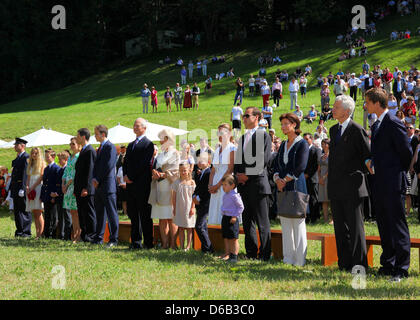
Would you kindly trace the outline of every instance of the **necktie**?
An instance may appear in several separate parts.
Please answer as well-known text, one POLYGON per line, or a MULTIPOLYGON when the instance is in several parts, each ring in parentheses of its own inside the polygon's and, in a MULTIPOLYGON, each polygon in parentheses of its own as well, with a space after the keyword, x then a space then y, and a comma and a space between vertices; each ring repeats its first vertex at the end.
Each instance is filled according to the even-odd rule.
POLYGON ((245 148, 249 142, 251 137, 251 131, 247 131, 245 138, 244 147, 245 148))
POLYGON ((372 137, 377 133, 378 125, 379 127, 380 121, 378 120, 372 125, 371 129, 372 133, 372 137))
POLYGON ((133 151, 135 147, 139 141, 139 139, 136 139, 133 143, 132 149, 133 151))
POLYGON ((339 126, 335 139, 335 143, 338 144, 340 142, 342 134, 342 125, 339 125, 339 126))

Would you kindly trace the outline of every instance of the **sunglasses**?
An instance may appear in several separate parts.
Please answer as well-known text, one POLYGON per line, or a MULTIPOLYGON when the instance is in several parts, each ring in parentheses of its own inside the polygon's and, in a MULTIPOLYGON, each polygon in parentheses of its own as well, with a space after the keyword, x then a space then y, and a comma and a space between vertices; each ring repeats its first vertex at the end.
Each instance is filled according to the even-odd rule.
POLYGON ((248 118, 254 115, 250 114, 246 114, 242 116, 244 117, 242 118, 248 118))
POLYGON ((409 130, 411 130, 415 129, 412 127, 407 127, 407 130, 411 129, 409 130))

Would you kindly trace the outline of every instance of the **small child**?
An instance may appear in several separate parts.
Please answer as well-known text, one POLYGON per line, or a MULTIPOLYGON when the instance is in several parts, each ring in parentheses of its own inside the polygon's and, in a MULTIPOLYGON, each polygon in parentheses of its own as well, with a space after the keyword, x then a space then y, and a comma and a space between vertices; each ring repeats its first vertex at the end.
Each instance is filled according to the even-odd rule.
POLYGON ((244 210, 244 206, 241 198, 236 189, 237 183, 235 177, 231 175, 225 175, 222 179, 223 192, 225 192, 221 209, 222 216, 222 233, 225 245, 225 251, 229 253, 229 258, 227 261, 231 263, 235 263, 238 261, 239 243, 238 239, 239 237, 239 217, 244 210))
POLYGON ((191 248, 193 232, 196 223, 195 210, 195 205, 192 198, 195 188, 195 183, 192 178, 192 174, 188 163, 180 163, 179 170, 180 178, 173 183, 171 187, 172 204, 173 208, 174 223, 179 227, 179 234, 181 249, 184 249, 185 235, 185 229, 187 232, 187 246, 185 252, 191 248))
POLYGON ((206 153, 204 153, 199 155, 198 162, 198 167, 200 171, 198 170, 195 178, 196 186, 193 196, 193 201, 196 206, 196 213, 197 213, 195 229, 200 240, 201 244, 201 249, 203 253, 211 253, 215 251, 210 240, 208 232, 207 222, 207 218, 209 214, 209 210, 210 194, 208 188, 211 169, 210 167, 211 161, 211 157, 206 153))

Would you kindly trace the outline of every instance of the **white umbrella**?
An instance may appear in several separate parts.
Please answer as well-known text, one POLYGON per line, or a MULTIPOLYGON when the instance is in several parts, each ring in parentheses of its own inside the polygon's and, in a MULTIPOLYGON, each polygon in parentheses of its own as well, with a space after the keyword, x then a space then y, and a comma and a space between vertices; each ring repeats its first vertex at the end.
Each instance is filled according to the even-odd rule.
POLYGON ((175 136, 188 134, 187 133, 190 131, 186 131, 181 129, 171 127, 148 122, 147 124, 146 135, 148 139, 152 141, 156 141, 160 140, 158 136, 158 133, 164 129, 168 129, 172 131, 175 136))
MULTIPOLYGON (((43 126, 41 129, 25 136, 20 137, 28 142, 26 145, 28 147, 45 146, 56 145, 62 145, 69 144, 70 140, 73 136, 55 131, 50 129, 46 130, 43 126)), ((15 140, 7 143, 0 146, 0 148, 11 148, 14 146, 15 140)))
MULTIPOLYGON (((122 143, 128 143, 134 141, 136 138, 136 136, 132 129, 118 124, 118 125, 108 130, 108 138, 111 142, 115 144, 122 143)), ((149 140, 154 141, 158 141, 159 139, 158 134, 162 129, 168 129, 172 131, 176 135, 183 135, 188 133, 188 131, 170 127, 147 122, 147 128, 145 134, 149 140)))

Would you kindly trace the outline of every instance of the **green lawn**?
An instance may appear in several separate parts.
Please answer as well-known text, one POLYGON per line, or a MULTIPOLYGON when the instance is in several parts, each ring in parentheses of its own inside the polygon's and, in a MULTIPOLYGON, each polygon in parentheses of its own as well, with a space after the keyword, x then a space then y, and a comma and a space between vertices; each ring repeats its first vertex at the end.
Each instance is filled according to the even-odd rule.
MULTIPOLYGON (((193 251, 188 252, 156 249, 137 252, 128 251, 128 244, 120 244, 116 249, 110 250, 87 244, 74 244, 57 240, 14 239, 14 226, 13 215, 1 210, 0 217, 0 255, 2 259, 0 266, 0 284, 3 299, 161 299, 165 300, 180 299, 184 300, 249 299, 341 299, 419 299, 420 279, 418 269, 419 265, 418 249, 412 249, 411 277, 398 285, 390 283, 387 278, 380 278, 375 276, 379 261, 380 248, 375 247, 374 252, 375 269, 368 271, 365 290, 355 290, 352 286, 353 275, 339 271, 337 266, 325 267, 321 265, 319 241, 309 241, 306 267, 292 267, 275 260, 266 263, 262 262, 241 260, 233 267, 211 255, 203 255, 199 252, 193 251), (65 271, 65 290, 53 289, 53 280, 56 275, 51 272, 55 266, 63 266, 65 271)), ((308 231, 333 233, 333 227, 329 225, 317 224, 307 226, 308 231)), ((414 218, 410 218, 410 231, 414 237, 420 237, 420 227, 414 223, 414 218)), ((366 234, 377 234, 376 225, 370 223, 366 225, 366 234)), ((244 253, 243 238, 241 238, 240 258, 244 253)))
MULTIPOLYGON (((287 266, 277 261, 266 263, 242 260, 233 268, 211 256, 203 256, 198 252, 187 252, 158 250, 130 252, 126 243, 111 251, 84 244, 75 245, 55 240, 18 240, 13 237, 14 227, 13 215, 1 210, 0 215, 0 291, 4 299, 232 299, 420 299, 419 260, 418 250, 412 250, 411 278, 397 285, 389 283, 386 278, 377 278, 369 270, 366 290, 354 290, 351 285, 353 276, 339 271, 336 266, 326 268, 321 266, 320 246, 318 242, 309 241, 307 266, 300 268, 287 266), (52 268, 57 265, 64 266, 66 273, 66 290, 52 290, 52 268)), ((11 140, 44 127, 74 135, 80 127, 94 128, 98 123, 111 127, 119 123, 130 127, 136 117, 141 116, 141 103, 138 92, 144 82, 157 87, 159 94, 159 113, 143 115, 151 122, 177 127, 180 121, 188 121, 188 130, 201 129, 208 134, 222 122, 228 122, 234 96, 234 80, 226 79, 216 82, 211 93, 200 97, 200 110, 167 113, 163 98, 164 88, 179 81, 179 70, 172 67, 157 65, 161 55, 120 66, 112 71, 97 75, 63 89, 32 96, 0 106, 0 139, 11 140), (218 95, 222 90, 226 90, 226 95, 218 95)), ((281 54, 284 64, 267 68, 269 83, 278 68, 292 71, 309 63, 312 67, 314 77, 310 78, 306 100, 297 99, 306 114, 311 104, 320 105, 319 88, 313 88, 317 74, 337 73, 338 69, 360 72, 364 57, 342 62, 335 61, 343 48, 335 45, 335 33, 328 38, 306 39, 302 47, 295 41, 281 54)), ((370 64, 408 69, 411 64, 420 65, 420 37, 392 42, 388 41, 390 31, 395 27, 416 29, 418 16, 392 18, 378 24, 378 35, 367 43, 369 51, 367 59, 370 64)), ((274 43, 260 43, 254 41, 248 45, 243 44, 234 49, 210 52, 199 50, 181 51, 185 62, 192 58, 225 54, 229 60, 223 65, 209 65, 208 73, 213 76, 216 72, 225 71, 232 65, 237 74, 247 81, 249 74, 258 72, 257 58, 260 54, 270 51, 274 43)), ((273 127, 282 138, 278 118, 280 114, 289 110, 290 102, 286 83, 284 98, 274 113, 273 127)), ((10 166, 15 154, 13 150, 0 149, 0 165, 10 166)), ((420 238, 420 225, 412 215, 408 220, 412 238, 420 238)), ((307 226, 308 231, 333 233, 333 226, 319 224, 307 226)), ((261 106, 262 98, 245 96, 243 106, 261 106)), ((366 223, 366 235, 378 235, 376 224, 366 223)), ((361 123, 362 115, 360 99, 356 107, 355 120, 361 123)), ((316 125, 303 123, 303 132, 314 132, 316 125)), ((375 247, 375 270, 379 264, 380 248, 375 247)), ((204 77, 196 79, 204 92, 204 77)), ((199 136, 189 136, 189 141, 198 142, 199 136)), ((333 125, 335 121, 328 121, 327 127, 333 125)), ((57 146, 56 151, 69 147, 57 146)), ((279 228, 279 224, 273 224, 273 228, 279 228)), ((241 254, 245 250, 242 241, 241 254)))

